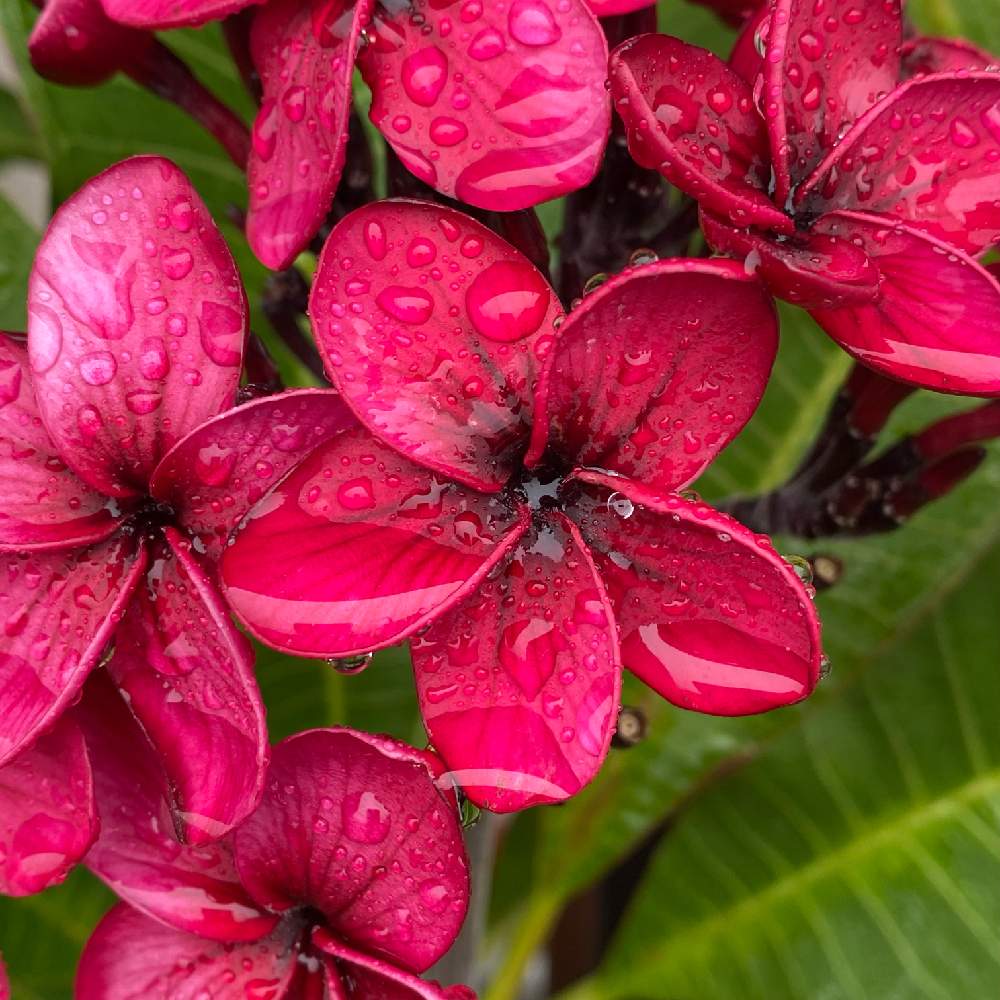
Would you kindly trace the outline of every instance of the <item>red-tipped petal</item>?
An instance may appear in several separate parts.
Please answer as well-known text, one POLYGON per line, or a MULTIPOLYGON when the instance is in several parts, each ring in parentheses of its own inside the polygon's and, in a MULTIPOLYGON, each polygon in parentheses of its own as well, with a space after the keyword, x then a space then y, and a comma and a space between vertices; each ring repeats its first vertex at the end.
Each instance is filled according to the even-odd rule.
POLYGON ((550 426, 547 444, 572 463, 610 469, 663 489, 675 489, 692 481, 744 426, 760 401, 772 367, 778 343, 777 319, 770 295, 740 265, 727 261, 672 260, 651 264, 625 272, 586 297, 562 327, 540 383, 536 432, 529 460, 540 458, 546 446, 544 413, 550 426))
POLYGON ((629 480, 582 471, 578 477, 586 483, 575 512, 606 583, 620 631, 623 664, 664 697, 679 707, 714 715, 741 715, 762 712, 799 701, 811 692, 818 680, 820 667, 819 623, 812 603, 792 567, 781 559, 764 536, 755 535, 727 516, 676 495, 657 494, 629 480))
POLYGON ((585 186, 596 174, 610 130, 610 109, 605 84, 608 51, 602 28, 582 0, 515 0, 501 7, 475 4, 457 9, 453 3, 422 2, 413 7, 378 8, 372 42, 359 56, 359 65, 374 95, 370 115, 403 162, 418 178, 445 194, 481 208, 508 211, 529 207, 585 186))
POLYGON ((880 275, 880 295, 873 303, 812 311, 816 319, 833 338, 863 363, 894 378, 936 390, 975 395, 1000 395, 1000 281, 964 253, 924 232, 890 218, 852 213, 833 213, 820 219, 814 228, 859 245, 875 263, 880 275))
POLYGON ((105 538, 114 530, 117 520, 109 508, 108 498, 87 487, 61 460, 39 416, 25 347, 0 333, 0 551, 15 551, 85 545, 105 538))
POLYGON ((628 40, 612 52, 609 71, 615 106, 625 124, 631 154, 643 166, 660 171, 669 181, 708 208, 740 226, 756 225, 791 232, 793 223, 771 200, 766 192, 771 164, 765 125, 756 111, 750 86, 727 65, 711 53, 668 36, 647 34, 628 40))
POLYGON ((179 523, 205 547, 208 559, 217 559, 232 529, 275 483, 324 441, 356 423, 353 416, 334 390, 300 389, 258 399, 227 412, 195 429, 166 455, 154 471, 150 486, 150 494, 174 507, 179 523))
POLYGON ((7 762, 49 726, 72 702, 112 636, 146 563, 145 550, 129 538, 120 536, 83 550, 2 554, 0 562, 0 765, 7 762))
POLYGON ((245 295, 230 252, 193 187, 177 167, 160 157, 139 157, 117 164, 89 182, 60 207, 39 247, 29 287, 29 351, 40 411, 61 456, 87 483, 114 496, 145 494, 148 477, 162 455, 187 432, 232 403, 240 373, 247 316, 245 295))
POLYGON ((33 894, 62 881, 91 845, 98 831, 90 763, 82 733, 73 721, 63 718, 31 747, 0 770, 0 893, 15 896, 33 894))
POLYGON ((768 125, 775 172, 775 202, 783 205, 791 191, 836 143, 845 129, 896 86, 900 68, 899 47, 902 35, 902 19, 899 0, 859 3, 854 0, 826 0, 819 11, 814 0, 772 0, 763 71, 763 112, 768 125))
POLYGON ((525 528, 525 515, 501 498, 484 495, 444 480, 406 460, 358 427, 319 448, 253 510, 222 558, 221 574, 227 600, 252 633, 269 645, 308 656, 344 656, 396 643, 434 619, 471 590, 508 551, 525 528))
POLYGON ((1000 59, 966 40, 958 38, 954 39, 921 36, 909 40, 903 44, 901 51, 903 76, 909 77, 921 74, 944 73, 997 69, 1000 59))
POLYGON ((285 269, 310 242, 330 210, 345 159, 354 57, 372 5, 370 0, 272 0, 253 19, 250 49, 263 86, 263 102, 255 123, 248 172, 250 200, 246 231, 252 248, 262 262, 273 269, 285 269))
POLYGON ((371 432, 418 463, 483 491, 499 490, 519 463, 531 428, 533 387, 542 358, 554 343, 554 323, 563 313, 549 282, 523 256, 483 226, 459 212, 427 203, 394 201, 361 208, 336 225, 326 245, 312 292, 310 311, 327 370, 344 398, 371 432))
POLYGON ((770 9, 766 1, 743 26, 734 44, 728 61, 731 68, 752 88, 756 83, 763 70, 763 57, 761 53, 763 41, 769 28, 770 9))
POLYGON ((600 18, 629 13, 655 5, 655 0, 587 0, 587 6, 594 15, 600 18))
POLYGON ((620 696, 621 670, 613 616, 601 581, 575 526, 559 515, 536 524, 536 531, 522 541, 503 573, 488 580, 469 598, 413 641, 413 662, 421 709, 432 742, 469 799, 497 813, 568 799, 597 774, 613 736, 620 696))
POLYGON ((108 16, 121 23, 158 30, 187 26, 195 26, 214 20, 220 20, 250 6, 264 2, 264 0, 100 0, 108 16))
POLYGON ((290 738, 275 747, 264 801, 257 811, 234 835, 234 851, 242 880, 256 900, 276 911, 307 903, 322 912, 332 933, 348 944, 385 957, 411 971, 424 971, 450 947, 465 917, 468 901, 468 867, 457 816, 438 792, 421 756, 395 741, 348 730, 314 730, 290 738))
POLYGON ((815 215, 838 209, 890 214, 974 255, 1000 241, 1000 201, 997 197, 997 162, 1000 155, 1000 73, 962 72, 909 80, 865 114, 799 190, 801 209, 815 215))

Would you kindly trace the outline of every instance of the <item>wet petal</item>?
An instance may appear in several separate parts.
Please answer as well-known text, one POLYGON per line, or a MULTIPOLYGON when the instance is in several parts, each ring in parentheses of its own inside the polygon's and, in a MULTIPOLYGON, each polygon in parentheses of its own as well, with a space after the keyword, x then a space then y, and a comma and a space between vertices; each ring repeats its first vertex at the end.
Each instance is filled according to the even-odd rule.
POLYGON ((958 38, 952 39, 922 36, 905 41, 901 50, 903 76, 907 78, 920 74, 943 73, 997 69, 1000 62, 997 57, 966 40, 958 38))
POLYGON ((87 483, 113 496, 145 494, 147 479, 161 456, 188 431, 231 404, 239 380, 247 316, 245 297, 233 259, 201 200, 179 169, 165 159, 146 156, 121 162, 87 183, 58 210, 38 250, 29 287, 29 352, 41 414, 61 456, 87 483))
POLYGON ((467 796, 495 813, 570 798, 595 776, 605 758, 616 722, 620 696, 621 670, 613 616, 602 584, 576 528, 560 514, 544 521, 536 520, 536 531, 526 536, 503 571, 483 583, 474 594, 413 640, 412 655, 422 714, 432 742, 467 796))
POLYGON ((535 266, 489 230, 459 212, 425 203, 394 201, 358 209, 335 227, 322 256, 309 307, 318 342, 333 383, 370 431, 416 462, 479 489, 499 490, 519 463, 531 426, 534 383, 541 360, 554 343, 553 328, 562 311, 554 292, 535 266))
POLYGON ((1000 395, 1000 284, 995 276, 955 248, 892 218, 848 213, 834 213, 819 220, 815 228, 858 244, 874 262, 880 274, 880 297, 872 303, 812 311, 816 319, 837 342, 865 364, 902 381, 942 391, 979 395, 1000 395))
POLYGON ((0 893, 17 896, 33 894, 62 881, 89 848, 98 831, 90 763, 82 733, 69 718, 63 718, 30 748, 0 770, 0 893))
POLYGON ((166 455, 155 470, 150 487, 151 494, 170 505, 177 513, 177 523, 199 539, 210 561, 218 558, 232 529, 254 504, 297 463, 331 436, 355 424, 353 416, 333 390, 301 389, 259 399, 227 412, 195 429, 166 455))
POLYGON ((752 89, 763 72, 763 58, 761 54, 770 14, 769 3, 763 3, 757 11, 744 24, 734 44, 728 60, 730 66, 752 89))
POLYGON ((296 970, 301 940, 301 926, 289 922, 261 942, 245 943, 214 942, 165 925, 122 903, 113 908, 102 920, 83 949, 77 974, 75 1000, 232 1000, 249 1000, 253 998, 282 998, 296 970))
POLYGON ((396 8, 395 17, 377 7, 372 43, 359 56, 359 65, 374 95, 370 116, 407 167, 422 181, 465 203, 490 210, 513 211, 555 198, 587 185, 598 168, 610 129, 610 109, 606 89, 607 44, 601 27, 582 0, 516 0, 506 5, 465 4, 460 8, 451 0, 396 8))
POLYGON ((678 707, 716 715, 743 715, 765 711, 801 700, 810 693, 818 680, 821 654, 817 613, 792 567, 775 553, 769 541, 701 503, 693 503, 677 495, 655 493, 627 479, 582 472, 579 480, 594 485, 585 487, 574 513, 591 548, 608 589, 620 631, 623 663, 653 689, 678 707))
POLYGON ((341 729, 305 732, 275 746, 263 804, 234 834, 235 856, 245 886, 260 903, 278 912, 305 903, 324 913, 330 931, 349 945, 383 956, 411 971, 424 971, 450 947, 465 917, 468 901, 468 867, 457 815, 440 795, 420 754, 397 741, 341 729))
POLYGON ((145 585, 136 595, 117 632, 115 654, 107 666, 157 750, 170 781, 177 828, 190 843, 207 843, 224 835, 257 807, 263 786, 268 747, 263 705, 253 672, 253 652, 248 642, 233 624, 216 589, 192 553, 190 544, 175 529, 166 529, 166 542, 153 551, 145 585))
POLYGON ((587 0, 587 6, 594 15, 600 18, 628 13, 654 5, 655 0, 587 0))
POLYGON ((330 210, 344 164, 351 99, 351 79, 360 32, 368 20, 371 0, 272 0, 254 18, 251 33, 251 52, 263 86, 263 102, 255 123, 248 172, 250 202, 246 230, 251 246, 261 261, 272 269, 285 269, 310 242, 330 210))
POLYGON ((7 762, 51 724, 74 699, 112 636, 146 563, 145 551, 130 538, 120 536, 83 550, 0 554, 0 765, 7 762))
POLYGON ((219 20, 265 0, 100 0, 108 16, 121 23, 160 30, 168 28, 199 25, 212 20, 219 20))
MULTIPOLYGON (((757 407, 770 373, 778 343, 777 321, 772 301, 760 282, 748 276, 741 265, 725 261, 664 261, 629 270, 584 298, 561 329, 540 384, 538 413, 548 412, 549 444, 572 463, 615 470, 664 489, 674 489, 693 480, 741 429, 757 407)), ((545 447, 545 420, 538 419, 530 458, 539 458, 545 447)))
POLYGON ((487 496, 446 481, 413 464, 360 429, 346 432, 317 450, 254 509, 222 558, 221 573, 227 601, 253 634, 269 645, 308 656, 345 656, 396 643, 429 622, 473 589, 505 554, 524 530, 524 516, 500 498, 487 496))
POLYGON ((861 118, 833 152, 819 165, 799 193, 802 210, 816 215, 835 209, 892 214, 969 253, 976 254, 1000 241, 1000 201, 997 197, 997 162, 1000 157, 1000 73, 961 73, 914 79, 897 88, 891 95, 861 118))
POLYGON ((25 347, 0 333, 0 551, 80 546, 106 538, 114 529, 118 519, 111 512, 108 498, 90 489, 60 459, 39 415, 25 347))
POLYGON ((765 126, 757 112, 749 85, 713 54, 665 35, 641 35, 618 46, 611 55, 610 77, 615 106, 626 126, 630 152, 640 165, 660 171, 669 181, 705 206, 740 226, 758 225, 791 232, 792 223, 767 195, 770 157, 765 126))

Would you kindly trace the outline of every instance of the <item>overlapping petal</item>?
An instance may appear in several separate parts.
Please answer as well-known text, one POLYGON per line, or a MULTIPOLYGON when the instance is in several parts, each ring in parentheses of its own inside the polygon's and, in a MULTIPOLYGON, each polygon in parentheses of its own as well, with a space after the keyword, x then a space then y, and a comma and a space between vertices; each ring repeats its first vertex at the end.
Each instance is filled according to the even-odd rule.
POLYGON ((901 48, 902 70, 904 77, 935 73, 952 73, 964 70, 973 71, 1000 68, 998 58, 965 39, 921 36, 907 40, 901 48))
POLYGON ((529 460, 540 457, 546 445, 546 419, 549 427, 547 444, 572 463, 614 470, 663 489, 675 489, 693 480, 741 429, 757 407, 769 377, 777 348, 778 327, 773 305, 763 286, 733 261, 661 261, 625 272, 586 297, 568 318, 547 361, 539 389, 538 417, 529 460))
POLYGON ((100 0, 108 16, 121 23, 157 30, 177 27, 198 25, 228 16, 248 7, 264 2, 264 0, 100 0))
POLYGON ((71 721, 64 717, 31 747, 0 769, 0 892, 7 895, 25 895, 35 893, 62 881, 89 848, 98 831, 90 763, 81 730, 71 721))
POLYGON ((584 486, 575 513, 606 583, 620 632, 623 663, 658 693, 680 707, 717 715, 751 714, 793 703, 807 696, 818 681, 821 656, 818 621, 813 605, 793 569, 775 553, 768 539, 753 534, 727 516, 676 495, 657 494, 627 479, 586 472, 578 474, 584 486))
POLYGON ((602 18, 628 13, 652 6, 651 0, 587 0, 587 6, 597 17, 602 18))
POLYGON ((90 485, 116 497, 140 494, 160 457, 187 432, 231 404, 239 379, 247 315, 245 297, 233 259, 200 198, 178 167, 159 157, 139 157, 117 164, 89 182, 59 208, 39 248, 29 287, 29 351, 40 413, 62 458, 90 485))
POLYGON ((416 462, 480 490, 499 490, 519 463, 531 428, 533 386, 542 357, 554 344, 554 322, 563 314, 554 292, 537 269, 496 235, 460 212, 426 203, 394 201, 360 208, 337 225, 326 244, 312 292, 310 313, 328 373, 358 417, 373 433, 416 462))
POLYGON ((614 620, 603 585, 576 527, 561 514, 536 520, 536 529, 521 542, 503 572, 490 578, 472 595, 413 640, 412 655, 422 714, 432 742, 467 796, 493 811, 504 812, 569 798, 596 775, 606 755, 615 725, 620 695, 621 674, 614 620))
POLYGON ((505 554, 525 529, 526 515, 504 501, 444 480, 412 463, 359 428, 343 433, 316 451, 257 505, 222 558, 221 574, 227 601, 254 635, 273 646, 308 656, 344 656, 399 642, 471 591, 505 554))

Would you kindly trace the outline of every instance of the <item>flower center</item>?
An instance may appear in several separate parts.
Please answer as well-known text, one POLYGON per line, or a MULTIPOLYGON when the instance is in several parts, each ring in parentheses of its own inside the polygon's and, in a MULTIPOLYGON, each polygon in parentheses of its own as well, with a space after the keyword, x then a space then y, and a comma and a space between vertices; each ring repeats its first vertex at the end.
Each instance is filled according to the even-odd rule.
POLYGON ((541 464, 530 470, 525 469, 514 475, 508 483, 507 489, 519 500, 528 504, 532 511, 536 513, 562 509, 567 501, 567 488, 566 477, 570 471, 570 467, 558 458, 546 455, 541 464))
POLYGON ((126 532, 149 539, 158 536, 163 528, 173 522, 175 518, 175 511, 170 505, 147 496, 141 500, 128 516, 122 527, 126 532))

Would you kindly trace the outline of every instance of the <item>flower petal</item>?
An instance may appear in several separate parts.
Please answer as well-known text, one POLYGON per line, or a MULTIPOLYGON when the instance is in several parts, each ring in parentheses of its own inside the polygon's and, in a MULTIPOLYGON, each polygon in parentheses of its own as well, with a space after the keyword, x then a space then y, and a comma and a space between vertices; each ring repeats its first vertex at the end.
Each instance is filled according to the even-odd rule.
POLYGON ((226 599, 251 632, 266 643, 304 656, 346 656, 395 643, 419 629, 471 591, 525 531, 526 516, 500 498, 483 495, 435 476, 358 429, 345 432, 317 450, 253 510, 222 558, 221 573, 226 599))
POLYGON ((246 300, 233 259, 201 200, 179 169, 164 158, 145 156, 121 162, 90 181, 59 208, 39 248, 29 286, 29 351, 40 412, 61 456, 87 483, 113 496, 145 495, 147 479, 161 456, 184 434, 232 403, 239 378, 247 319, 246 300))
POLYGON ((422 714, 431 740, 468 798, 492 811, 507 812, 571 797, 595 776, 605 758, 616 723, 620 697, 621 671, 614 621, 602 582, 575 526, 560 514, 536 523, 536 531, 522 541, 502 573, 486 581, 476 592, 412 641, 412 656, 422 714))
POLYGON ((0 551, 82 546, 106 538, 115 528, 117 520, 109 508, 108 498, 90 489, 61 460, 39 416, 25 347, 0 333, 0 551))
POLYGON ((322 256, 309 305, 317 340, 331 379, 368 430, 418 463, 482 491, 499 490, 519 463, 531 427, 533 385, 541 359, 554 342, 553 326, 563 312, 547 280, 523 256, 483 226, 457 211, 421 202, 392 201, 359 209, 335 226, 322 256))
POLYGON ((82 550, 0 554, 0 633, 4 639, 0 651, 0 765, 9 761, 41 733, 74 701, 85 679, 99 659, 146 565, 145 549, 131 538, 119 536, 82 550))
POLYGON ((178 443, 160 462, 151 478, 150 493, 177 511, 177 523, 199 539, 210 560, 217 560, 232 529, 256 502, 285 474, 328 438, 355 424, 354 417, 334 390, 301 389, 257 399, 206 422, 178 443))
POLYGON ((615 106, 625 124, 630 152, 640 165, 660 171, 671 183, 738 226, 758 225, 786 232, 793 231, 792 221, 768 198, 767 189, 770 167, 770 155, 765 126, 756 110, 749 85, 714 54, 668 36, 647 34, 626 41, 612 52, 609 71, 615 106))
POLYGON ((762 74, 763 68, 763 41, 769 28, 770 8, 768 3, 762 3, 742 27, 733 45, 728 62, 731 68, 752 88, 762 74))
POLYGON ((833 213, 818 220, 815 229, 858 244, 876 264, 880 275, 880 298, 869 304, 846 305, 839 309, 814 309, 813 316, 834 339, 863 363, 896 379, 941 391, 978 395, 1000 395, 1000 284, 995 276, 960 251, 924 232, 888 217, 846 213, 833 213))
POLYGON ((424 971, 450 947, 464 919, 468 903, 468 867, 457 816, 440 795, 420 754, 393 740, 343 729, 324 729, 303 733, 279 743, 274 749, 265 798, 260 808, 234 834, 235 859, 244 884, 257 901, 277 912, 306 903, 322 912, 332 933, 346 943, 387 958, 411 971, 424 971))
POLYGON ((250 6, 264 2, 264 0, 100 0, 107 15, 120 23, 158 30, 177 27, 200 25, 212 20, 220 20, 250 6))
POLYGON ((82 733, 69 718, 64 717, 32 746, 0 770, 0 893, 17 896, 32 894, 61 882, 87 851, 98 832, 90 764, 82 733))
POLYGON ((974 255, 1000 241, 1000 201, 997 197, 997 160, 1000 155, 1000 73, 962 72, 909 80, 864 115, 799 190, 798 198, 804 211, 816 215, 838 209, 890 214, 974 255))
POLYGON ((485 9, 478 3, 456 12, 450 4, 422 3, 415 7, 376 8, 372 44, 359 54, 358 64, 374 95, 370 115, 403 162, 419 179, 447 195, 480 208, 507 212, 529 207, 585 186, 597 172, 610 130, 610 109, 605 85, 608 50, 603 30, 583 0, 514 0, 508 5, 485 9))
POLYGON ((88 941, 81 956, 76 979, 75 1000, 231 1000, 247 1000, 252 997, 282 999, 298 965, 301 926, 291 923, 284 925, 263 941, 234 944, 209 940, 169 927, 121 902, 102 919, 88 941))
POLYGON ((563 325, 540 382, 536 431, 528 461, 539 459, 545 449, 546 411, 551 429, 547 443, 572 463, 614 470, 663 489, 675 489, 692 481, 743 427, 759 403, 772 367, 778 343, 778 326, 773 304, 760 282, 747 275, 742 265, 727 261, 670 260, 628 270, 585 297, 563 325))
POLYGON ((310 242, 330 210, 344 164, 348 132, 353 66, 361 32, 369 17, 372 0, 271 0, 254 18, 251 30, 251 52, 263 86, 263 102, 255 123, 248 172, 250 200, 246 234, 255 253, 264 264, 275 270, 286 268, 310 242))
POLYGON ((965 39, 957 38, 952 39, 921 36, 904 41, 901 51, 903 76, 909 77, 921 74, 944 73, 997 69, 999 60, 993 54, 981 49, 965 39))
POLYGON ((622 638, 622 660, 628 668, 662 696, 679 707, 715 715, 742 715, 765 711, 801 700, 811 692, 819 678, 821 652, 817 612, 792 567, 777 555, 766 537, 755 535, 729 517, 679 496, 653 492, 630 480, 583 471, 577 475, 585 486, 575 512, 608 589, 622 638))
POLYGON ((587 0, 587 7, 596 17, 601 18, 630 13, 654 5, 656 0, 587 0))
POLYGON ((772 0, 763 70, 764 115, 768 125, 776 180, 774 202, 783 205, 794 187, 805 178, 851 124, 896 86, 900 69, 899 47, 902 35, 901 0, 860 3, 855 0, 824 0, 821 17, 814 0, 772 0))
POLYGON ((0 1000, 10 1000, 10 986, 2 956, 0 956, 0 1000))

